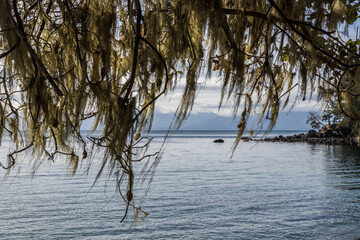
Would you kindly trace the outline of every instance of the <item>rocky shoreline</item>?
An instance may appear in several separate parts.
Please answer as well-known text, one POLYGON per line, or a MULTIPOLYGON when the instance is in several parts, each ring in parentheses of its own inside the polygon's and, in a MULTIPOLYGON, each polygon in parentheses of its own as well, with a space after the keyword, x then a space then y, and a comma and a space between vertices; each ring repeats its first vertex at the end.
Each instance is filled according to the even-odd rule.
POLYGON ((263 138, 259 139, 246 137, 243 138, 244 141, 271 142, 304 142, 317 144, 338 145, 358 145, 356 141, 346 132, 337 131, 329 130, 316 132, 315 130, 309 130, 308 133, 304 133, 288 136, 284 136, 280 135, 275 137, 267 138, 263 138))

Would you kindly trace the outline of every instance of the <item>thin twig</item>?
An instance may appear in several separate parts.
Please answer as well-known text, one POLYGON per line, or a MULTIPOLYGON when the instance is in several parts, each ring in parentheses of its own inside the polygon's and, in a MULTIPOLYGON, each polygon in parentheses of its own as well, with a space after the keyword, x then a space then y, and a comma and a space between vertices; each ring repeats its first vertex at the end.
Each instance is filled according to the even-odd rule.
POLYGON ((168 68, 165 60, 159 51, 147 40, 141 36, 140 35, 140 40, 144 41, 158 56, 164 65, 166 78, 165 82, 164 87, 161 93, 159 94, 153 99, 146 104, 137 114, 134 119, 134 121, 136 121, 143 111, 152 104, 162 95, 166 92, 168 83, 170 79, 169 80, 168 68))

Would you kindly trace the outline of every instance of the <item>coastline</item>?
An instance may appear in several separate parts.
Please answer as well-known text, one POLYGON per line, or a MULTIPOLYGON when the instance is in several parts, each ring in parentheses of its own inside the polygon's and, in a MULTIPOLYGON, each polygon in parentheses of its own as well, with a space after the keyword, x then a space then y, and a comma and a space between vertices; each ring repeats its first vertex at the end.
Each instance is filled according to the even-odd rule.
POLYGON ((343 134, 340 132, 327 131, 323 132, 317 132, 314 130, 309 130, 308 133, 294 134, 295 135, 285 136, 280 135, 273 137, 262 138, 258 139, 249 137, 244 137, 243 140, 245 141, 268 142, 304 142, 316 144, 339 145, 346 145, 359 146, 355 139, 350 136, 350 134, 343 134))

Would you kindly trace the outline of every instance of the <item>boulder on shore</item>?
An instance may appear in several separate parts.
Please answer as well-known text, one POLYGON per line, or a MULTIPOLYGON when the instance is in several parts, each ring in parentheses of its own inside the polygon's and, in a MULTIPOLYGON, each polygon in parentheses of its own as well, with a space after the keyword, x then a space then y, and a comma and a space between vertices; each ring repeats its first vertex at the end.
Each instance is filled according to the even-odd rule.
POLYGON ((217 139, 212 142, 216 143, 224 143, 224 140, 222 139, 217 139))
POLYGON ((309 130, 307 134, 307 137, 316 137, 317 135, 317 134, 315 130, 309 130))
POLYGON ((328 129, 324 132, 324 136, 327 138, 335 137, 334 136, 334 134, 332 130, 328 129))

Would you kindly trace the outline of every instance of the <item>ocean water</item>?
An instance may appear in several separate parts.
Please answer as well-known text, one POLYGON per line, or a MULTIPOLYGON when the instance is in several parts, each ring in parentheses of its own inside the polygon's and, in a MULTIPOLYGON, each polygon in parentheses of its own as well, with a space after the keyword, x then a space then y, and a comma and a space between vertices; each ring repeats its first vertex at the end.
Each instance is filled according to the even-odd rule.
MULTIPOLYGON (((232 132, 178 132, 168 143, 147 195, 135 195, 135 200, 149 214, 145 220, 134 225, 132 210, 126 221, 120 224, 125 207, 115 189, 115 184, 112 178, 103 177, 90 191, 96 172, 96 161, 87 176, 84 172, 87 166, 86 161, 74 177, 69 177, 63 160, 59 159, 54 163, 46 163, 38 169, 36 176, 32 178, 30 173, 31 166, 23 162, 20 171, 13 171, 7 181, 0 181, 0 239, 355 239, 360 238, 360 149, 348 146, 315 145, 304 143, 266 143, 243 142, 239 145, 233 157, 230 158, 232 145, 236 134, 232 132), (222 144, 213 143, 216 138, 223 138, 226 142, 222 144)), ((152 149, 157 149, 162 143, 163 132, 155 132, 152 149)), ((5 141, 0 149, 0 160, 4 161, 9 150, 9 144, 5 141)), ((139 194, 147 186, 137 185, 139 194)), ((5 171, 0 169, 0 177, 4 177, 5 171)), ((286 135, 294 132, 272 133, 286 135)))

